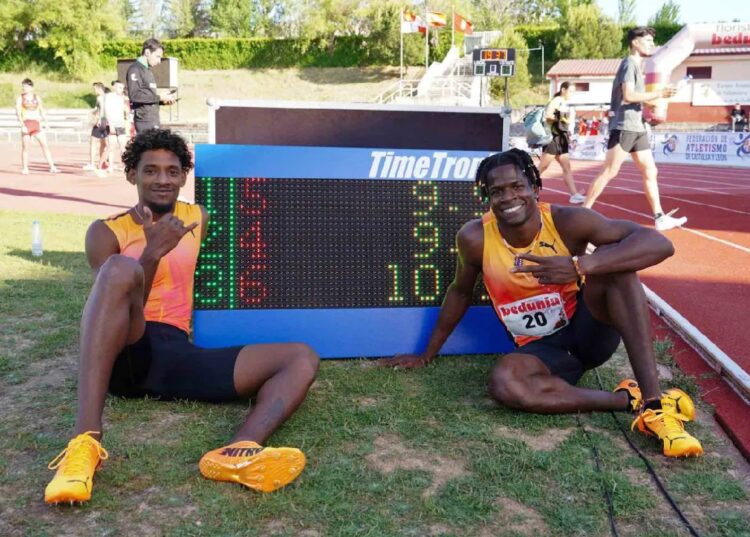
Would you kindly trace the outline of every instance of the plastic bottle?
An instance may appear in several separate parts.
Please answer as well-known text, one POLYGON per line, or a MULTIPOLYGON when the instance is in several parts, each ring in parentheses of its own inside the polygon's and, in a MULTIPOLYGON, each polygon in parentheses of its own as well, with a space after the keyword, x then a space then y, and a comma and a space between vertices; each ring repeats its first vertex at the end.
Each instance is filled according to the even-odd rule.
POLYGON ((43 255, 42 236, 41 225, 40 221, 36 220, 32 222, 32 237, 31 248, 32 256, 39 257, 43 255))
POLYGON ((680 79, 676 85, 676 90, 679 91, 683 89, 687 84, 691 82, 693 78, 692 75, 686 75, 680 79))

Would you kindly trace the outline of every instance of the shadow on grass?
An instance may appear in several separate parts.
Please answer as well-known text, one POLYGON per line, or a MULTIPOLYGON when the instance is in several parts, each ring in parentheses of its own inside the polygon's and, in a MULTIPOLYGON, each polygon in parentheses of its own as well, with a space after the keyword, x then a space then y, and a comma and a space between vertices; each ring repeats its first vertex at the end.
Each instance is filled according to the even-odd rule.
MULTIPOLYGON (((14 249, 7 252, 7 255, 19 258, 30 262, 39 263, 50 267, 57 268, 72 272, 79 271, 84 271, 88 275, 88 267, 85 256, 82 252, 58 251, 44 251, 42 256, 38 257, 33 256, 30 250, 20 249, 14 249)), ((14 287, 13 280, 8 282, 10 287, 14 287)), ((20 283, 26 280, 15 280, 16 283, 20 283)), ((34 281, 40 281, 35 279, 34 281)))

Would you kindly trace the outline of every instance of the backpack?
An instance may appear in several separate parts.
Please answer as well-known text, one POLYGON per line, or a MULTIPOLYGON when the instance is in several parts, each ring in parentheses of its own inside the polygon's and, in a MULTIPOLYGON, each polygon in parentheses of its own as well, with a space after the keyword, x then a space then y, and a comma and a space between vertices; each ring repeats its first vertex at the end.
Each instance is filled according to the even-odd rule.
POLYGON ((547 129, 544 116, 545 112, 545 107, 537 107, 524 116, 523 123, 527 142, 530 147, 541 146, 549 144, 552 140, 552 135, 547 129))

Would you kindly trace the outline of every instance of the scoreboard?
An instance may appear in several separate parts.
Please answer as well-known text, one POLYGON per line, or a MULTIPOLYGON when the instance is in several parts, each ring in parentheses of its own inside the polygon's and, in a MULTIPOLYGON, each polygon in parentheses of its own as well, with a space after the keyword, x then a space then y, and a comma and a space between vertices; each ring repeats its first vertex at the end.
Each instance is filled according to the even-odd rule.
MULTIPOLYGON (((323 357, 387 356, 395 353, 421 351, 426 344, 456 265, 455 235, 463 224, 487 210, 473 182, 477 166, 492 150, 477 151, 394 147, 346 147, 223 143, 196 145, 196 201, 206 206, 211 220, 196 269, 194 331, 196 345, 211 347, 251 343, 301 341, 309 344, 323 357)), ((472 307, 444 347, 442 353, 494 353, 509 349, 511 345, 479 282, 472 307)))
POLYGON ((494 49, 496 48, 477 48, 472 51, 472 55, 474 74, 476 76, 509 77, 514 76, 515 70, 516 50, 512 48, 494 49))

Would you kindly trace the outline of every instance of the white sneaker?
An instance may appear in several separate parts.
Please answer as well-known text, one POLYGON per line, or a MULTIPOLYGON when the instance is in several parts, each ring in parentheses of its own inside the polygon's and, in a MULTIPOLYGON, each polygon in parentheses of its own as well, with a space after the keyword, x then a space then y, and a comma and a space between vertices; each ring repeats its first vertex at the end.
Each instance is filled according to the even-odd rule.
POLYGON ((92 171, 96 170, 96 168, 93 164, 89 163, 86 163, 82 168, 83 170, 88 171, 92 171))
POLYGON ((27 168, 22 168, 21 173, 23 175, 29 175, 29 169, 27 168))
POLYGON ((687 217, 674 218, 669 214, 662 214, 659 218, 655 219, 655 229, 659 231, 664 231, 683 226, 687 221, 687 217))
POLYGON ((586 201, 586 196, 579 193, 578 193, 571 195, 569 199, 569 203, 574 204, 582 204, 586 201))

